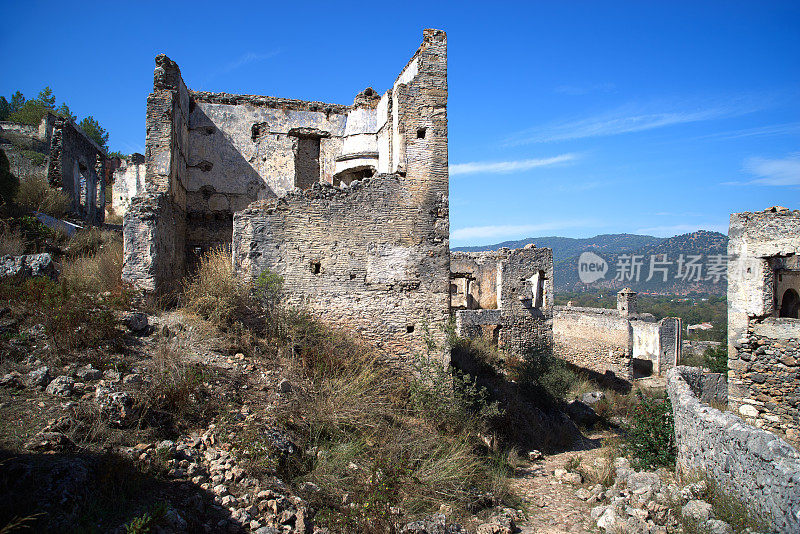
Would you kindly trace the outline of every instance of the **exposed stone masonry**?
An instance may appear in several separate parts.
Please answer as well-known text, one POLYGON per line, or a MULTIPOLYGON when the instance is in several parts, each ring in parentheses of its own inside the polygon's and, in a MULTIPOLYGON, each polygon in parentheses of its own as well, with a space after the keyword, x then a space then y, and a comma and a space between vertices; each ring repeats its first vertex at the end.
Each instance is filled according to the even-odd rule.
POLYGON ((730 407, 754 425, 783 435, 796 446, 800 445, 800 322, 797 313, 797 295, 800 289, 800 211, 782 208, 771 208, 761 212, 731 214, 729 235, 728 294, 728 367, 730 407))

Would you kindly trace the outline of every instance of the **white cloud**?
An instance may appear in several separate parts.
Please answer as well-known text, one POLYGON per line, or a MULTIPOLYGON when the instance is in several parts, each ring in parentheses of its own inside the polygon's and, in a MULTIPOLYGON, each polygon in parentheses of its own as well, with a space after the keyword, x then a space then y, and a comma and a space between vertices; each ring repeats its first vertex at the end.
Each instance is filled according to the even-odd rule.
POLYGON ((506 238, 515 238, 528 237, 532 234, 568 228, 595 225, 594 221, 580 220, 571 220, 567 221, 557 221, 548 223, 521 225, 497 225, 469 227, 453 230, 450 235, 452 240, 471 240, 495 238, 495 239, 506 238))
POLYGON ((800 131, 800 122, 788 123, 743 129, 727 131, 691 138, 691 140, 727 140, 751 137, 757 137, 764 136, 793 134, 800 131))
POLYGON ((450 176, 479 173, 492 174, 501 174, 524 171, 539 167, 548 166, 569 162, 578 159, 579 155, 572 153, 565 154, 548 158, 495 162, 473 162, 454 164, 449 167, 450 176))
POLYGON ((662 104, 629 105, 587 118, 552 123, 525 130, 507 139, 506 144, 510 146, 526 144, 579 139, 638 132, 671 126, 743 115, 763 108, 763 106, 744 99, 713 105, 662 104))
POLYGON ((698 230, 705 230, 714 231, 727 234, 728 228, 728 224, 724 223, 708 223, 704 224, 687 224, 667 225, 644 228, 637 229, 634 233, 639 234, 651 235, 658 237, 669 237, 694 232, 698 230))
POLYGON ((781 159, 770 159, 757 157, 748 159, 745 163, 744 167, 746 171, 758 177, 746 183, 757 185, 782 186, 800 186, 800 154, 793 154, 788 157, 781 159))

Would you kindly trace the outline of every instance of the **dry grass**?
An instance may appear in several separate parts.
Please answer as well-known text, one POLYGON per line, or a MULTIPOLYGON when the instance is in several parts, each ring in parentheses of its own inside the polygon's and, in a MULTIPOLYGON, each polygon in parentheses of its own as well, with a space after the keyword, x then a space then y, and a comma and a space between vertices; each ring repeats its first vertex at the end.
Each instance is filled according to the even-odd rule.
POLYGON ((582 474, 585 479, 594 484, 600 484, 605 487, 609 487, 614 484, 616 477, 616 471, 614 465, 614 460, 618 457, 622 455, 621 448, 621 443, 619 438, 605 440, 601 455, 597 457, 591 465, 584 463, 578 467, 578 471, 582 474))
POLYGON ((426 416, 453 404, 449 399, 424 397, 421 403, 437 403, 437 410, 421 409, 413 393, 426 388, 412 387, 407 378, 380 362, 363 346, 299 313, 287 320, 288 340, 295 349, 292 361, 294 392, 279 412, 279 420, 295 431, 304 450, 315 451, 313 456, 285 467, 284 476, 317 483, 324 491, 311 499, 321 512, 320 519, 336 532, 385 532, 391 523, 390 507, 398 506, 411 515, 431 513, 444 502, 465 514, 487 491, 501 497, 506 494, 504 463, 481 451, 477 434, 480 423, 469 424, 470 412, 461 410, 463 423, 457 428, 444 429, 426 416), (357 506, 351 507, 341 505, 345 493, 357 506))
POLYGON ((123 248, 121 238, 117 235, 110 232, 104 232, 104 236, 96 246, 87 247, 86 242, 89 238, 77 237, 81 243, 74 245, 70 244, 70 257, 62 265, 62 279, 75 290, 97 294, 106 292, 117 293, 122 289, 121 275, 123 260, 123 248), (90 250, 84 255, 79 255, 79 251, 90 250))
POLYGON ((7 255, 21 255, 25 253, 25 241, 23 235, 18 229, 13 229, 5 222, 0 222, 0 256, 7 255))
POLYGON ((71 206, 70 198, 67 194, 60 190, 52 188, 43 177, 29 177, 24 179, 20 180, 20 185, 15 198, 15 203, 19 206, 27 210, 41 212, 57 218, 61 218, 67 213, 71 206))
POLYGON ((215 249, 208 252, 201 257, 197 273, 187 279, 183 286, 182 304, 186 310, 211 321, 220 327, 227 327, 234 323, 237 318, 245 314, 250 302, 250 285, 234 276, 231 255, 223 249, 215 249))
POLYGON ((106 224, 119 225, 123 224, 123 216, 116 213, 116 212, 113 208, 109 207, 106 214, 105 219, 106 224))

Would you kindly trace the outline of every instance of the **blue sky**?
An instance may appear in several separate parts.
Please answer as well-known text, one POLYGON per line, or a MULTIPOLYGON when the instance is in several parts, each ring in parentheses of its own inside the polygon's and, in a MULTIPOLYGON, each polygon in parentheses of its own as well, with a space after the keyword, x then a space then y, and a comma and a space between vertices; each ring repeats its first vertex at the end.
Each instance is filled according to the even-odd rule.
POLYGON ((46 84, 80 117, 92 114, 110 133, 111 150, 144 151, 146 97, 152 86, 153 57, 162 51, 178 62, 188 85, 194 89, 280 96, 348 104, 367 85, 384 92, 419 44, 423 27, 435 27, 448 31, 450 160, 451 245, 459 246, 546 235, 578 237, 623 232, 668 236, 701 228, 726 232, 728 213, 780 205, 800 209, 800 2, 747 2, 590 2, 326 3, 148 2, 5 2, 1 3, 5 22, 0 38, 0 93, 8 97, 17 88, 31 98, 46 84))

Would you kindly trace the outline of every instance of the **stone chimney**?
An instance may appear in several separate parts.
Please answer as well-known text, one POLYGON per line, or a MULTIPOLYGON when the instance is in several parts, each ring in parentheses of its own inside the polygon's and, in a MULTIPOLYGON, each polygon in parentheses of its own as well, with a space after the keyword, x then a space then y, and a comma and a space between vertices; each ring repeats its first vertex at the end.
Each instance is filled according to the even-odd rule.
POLYGON ((627 286, 617 293, 617 308, 620 315, 626 317, 637 313, 636 305, 637 299, 637 293, 627 286))

